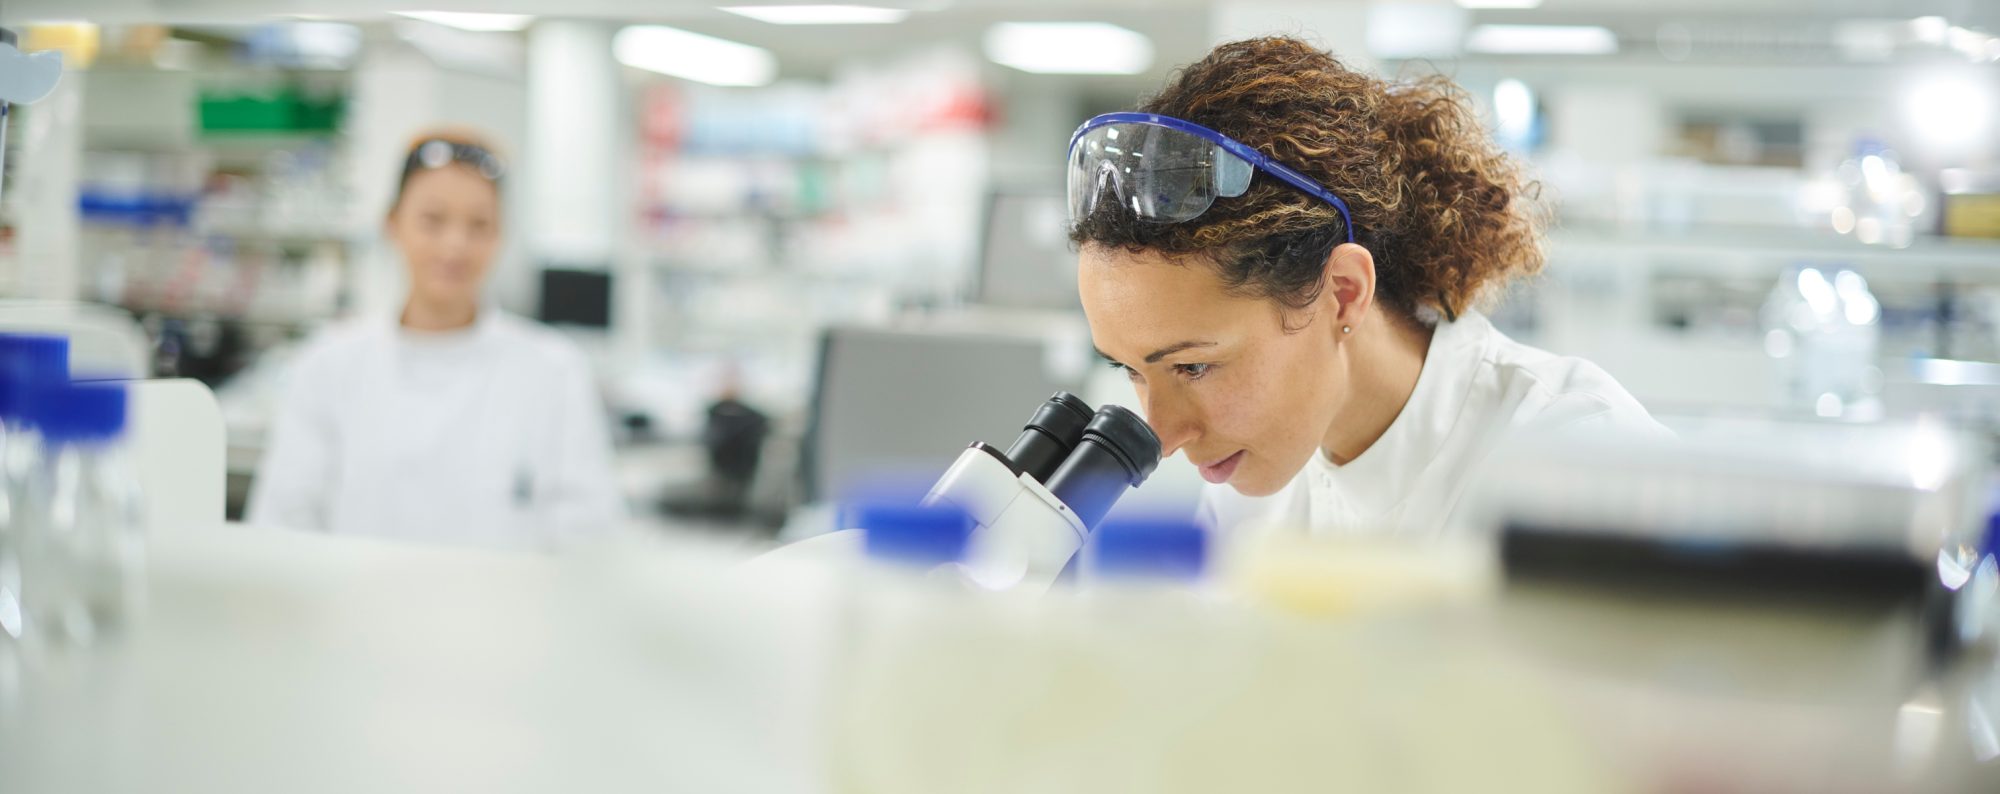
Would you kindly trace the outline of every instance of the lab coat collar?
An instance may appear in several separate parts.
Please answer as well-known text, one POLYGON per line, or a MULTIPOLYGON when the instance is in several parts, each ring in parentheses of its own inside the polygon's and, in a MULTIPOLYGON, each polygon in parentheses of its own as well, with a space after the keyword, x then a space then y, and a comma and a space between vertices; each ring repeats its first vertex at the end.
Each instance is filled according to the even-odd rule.
POLYGON ((1454 322, 1440 322, 1435 328, 1417 384, 1404 408, 1381 437, 1358 457, 1344 465, 1334 464, 1321 449, 1312 456, 1307 471, 1316 514, 1335 510, 1347 521, 1372 519, 1392 511, 1439 455, 1463 412, 1473 380, 1494 331, 1489 321, 1477 312, 1465 312, 1454 322))
POLYGON ((484 301, 478 306, 472 325, 461 328, 437 331, 411 329, 402 325, 401 320, 403 309, 401 305, 382 319, 392 337, 404 343, 418 345, 448 345, 472 341, 490 336, 499 321, 500 309, 489 301, 484 301))

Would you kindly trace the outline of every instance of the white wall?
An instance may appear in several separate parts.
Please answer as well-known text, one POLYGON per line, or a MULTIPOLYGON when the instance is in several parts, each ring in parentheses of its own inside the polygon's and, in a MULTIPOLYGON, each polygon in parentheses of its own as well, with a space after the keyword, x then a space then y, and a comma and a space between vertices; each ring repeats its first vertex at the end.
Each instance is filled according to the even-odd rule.
POLYGON ((1367 32, 1371 3, 1364 0, 1320 0, 1313 2, 1298 0, 1225 0, 1214 5, 1210 14, 1211 42, 1218 43, 1265 35, 1297 35, 1327 48, 1346 65, 1355 69, 1374 69, 1377 64, 1368 47, 1367 32))

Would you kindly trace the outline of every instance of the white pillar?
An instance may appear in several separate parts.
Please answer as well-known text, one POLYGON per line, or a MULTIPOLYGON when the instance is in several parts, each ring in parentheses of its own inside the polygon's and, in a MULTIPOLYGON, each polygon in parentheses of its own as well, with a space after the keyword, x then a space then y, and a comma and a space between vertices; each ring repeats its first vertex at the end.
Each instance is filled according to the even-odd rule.
POLYGON ((621 75, 611 49, 614 26, 597 21, 551 20, 536 24, 529 35, 527 149, 519 159, 527 172, 527 238, 531 262, 578 267, 608 267, 618 246, 623 219, 630 214, 625 197, 626 178, 617 164, 625 146, 621 128, 621 75))
POLYGON ((648 351, 652 284, 647 256, 632 232, 637 184, 634 121, 630 95, 611 48, 617 26, 601 21, 547 20, 536 23, 529 33, 527 147, 518 160, 525 172, 523 221, 530 269, 537 272, 548 266, 609 270, 613 275, 609 355, 630 362, 648 351))
POLYGON ((18 152, 12 163, 12 180, 4 185, 5 200, 17 210, 16 295, 24 298, 67 301, 81 298, 79 250, 80 220, 78 202, 82 146, 82 100, 87 71, 66 69, 53 93, 30 106, 16 106, 10 111, 22 115, 14 132, 20 136, 18 152))
POLYGON ((401 165, 413 137, 426 128, 443 122, 434 111, 437 101, 435 86, 437 68, 419 53, 401 45, 371 47, 357 63, 352 78, 352 98, 346 124, 352 175, 352 242, 348 271, 353 313, 370 316, 391 316, 401 308, 408 292, 407 264, 383 235, 386 216, 395 193, 401 165))

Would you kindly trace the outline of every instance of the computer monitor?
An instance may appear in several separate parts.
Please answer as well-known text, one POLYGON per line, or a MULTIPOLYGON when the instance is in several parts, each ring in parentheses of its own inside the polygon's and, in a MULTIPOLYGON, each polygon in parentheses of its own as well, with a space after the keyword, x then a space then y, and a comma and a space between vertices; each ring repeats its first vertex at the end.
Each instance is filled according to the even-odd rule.
POLYGON ((1005 448, 1021 430, 1036 408, 1056 391, 1079 389, 1049 371, 1046 339, 956 332, 833 327, 822 335, 817 377, 801 468, 808 501, 836 500, 851 487, 875 484, 880 477, 901 475, 935 479, 971 442, 982 441, 1005 448))
POLYGON ((553 325, 568 325, 608 329, 610 322, 612 275, 606 271, 557 268, 550 268, 542 270, 541 289, 538 316, 541 322, 553 325))
POLYGON ((1067 238, 1067 203, 1063 194, 1056 192, 998 192, 990 198, 979 263, 976 301, 986 305, 1013 308, 1080 310, 1077 283, 1077 257, 1067 238))

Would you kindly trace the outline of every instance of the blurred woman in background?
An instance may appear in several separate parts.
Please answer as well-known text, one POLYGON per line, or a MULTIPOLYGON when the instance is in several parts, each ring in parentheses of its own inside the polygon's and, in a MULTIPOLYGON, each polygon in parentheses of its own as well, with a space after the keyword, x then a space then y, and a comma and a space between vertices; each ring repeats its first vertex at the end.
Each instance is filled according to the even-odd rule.
POLYGON ((1440 77, 1396 84, 1346 67, 1329 54, 1296 39, 1270 38, 1224 44, 1184 70, 1136 112, 1092 118, 1072 138, 1069 177, 1073 241, 1080 245, 1080 291, 1094 340, 1111 365, 1127 372, 1166 453, 1182 450, 1209 483, 1202 506, 1210 524, 1225 529, 1254 521, 1323 534, 1436 534, 1448 528, 1472 474, 1504 435, 1517 432, 1664 432, 1640 405, 1601 368, 1518 344, 1493 327, 1476 308, 1511 282, 1541 269, 1543 214, 1535 185, 1489 137, 1463 91, 1440 77))
POLYGON ((407 265, 409 292, 398 316, 354 320, 327 330, 311 341, 296 362, 253 487, 246 518, 251 524, 483 546, 544 549, 581 535, 607 530, 622 518, 607 429, 589 366, 581 352, 556 333, 493 308, 482 291, 502 241, 502 160, 476 135, 453 131, 421 136, 409 149, 384 231, 407 265))

